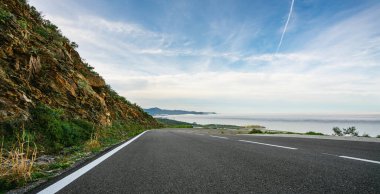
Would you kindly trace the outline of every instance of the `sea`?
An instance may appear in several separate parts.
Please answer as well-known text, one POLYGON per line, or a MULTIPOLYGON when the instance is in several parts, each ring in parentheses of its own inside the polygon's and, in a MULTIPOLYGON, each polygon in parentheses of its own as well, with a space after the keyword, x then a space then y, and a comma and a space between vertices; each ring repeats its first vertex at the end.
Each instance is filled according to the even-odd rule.
POLYGON ((275 130, 305 133, 309 131, 319 132, 325 134, 333 134, 332 127, 347 128, 353 126, 356 128, 360 135, 367 134, 373 137, 380 135, 380 114, 305 114, 254 114, 246 115, 218 114, 196 115, 184 114, 186 115, 162 115, 157 117, 172 119, 191 123, 195 122, 198 124, 223 124, 244 126, 251 125, 259 125, 264 126, 268 129, 275 130))

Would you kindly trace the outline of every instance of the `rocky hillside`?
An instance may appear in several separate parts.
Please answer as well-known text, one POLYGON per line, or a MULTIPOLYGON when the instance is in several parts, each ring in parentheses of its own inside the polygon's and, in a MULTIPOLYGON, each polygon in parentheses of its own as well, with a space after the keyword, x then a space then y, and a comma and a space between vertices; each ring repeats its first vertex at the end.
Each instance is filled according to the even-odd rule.
POLYGON ((39 104, 43 104, 53 108, 63 110, 64 116, 70 119, 83 119, 101 126, 108 126, 115 122, 128 122, 148 127, 153 127, 158 125, 156 121, 139 107, 120 96, 107 85, 102 77, 95 72, 91 66, 83 61, 76 50, 78 45, 62 35, 57 26, 42 18, 40 13, 33 7, 28 5, 25 0, 0 0, 0 100, 0 122, 17 121, 31 121, 31 110, 39 104))

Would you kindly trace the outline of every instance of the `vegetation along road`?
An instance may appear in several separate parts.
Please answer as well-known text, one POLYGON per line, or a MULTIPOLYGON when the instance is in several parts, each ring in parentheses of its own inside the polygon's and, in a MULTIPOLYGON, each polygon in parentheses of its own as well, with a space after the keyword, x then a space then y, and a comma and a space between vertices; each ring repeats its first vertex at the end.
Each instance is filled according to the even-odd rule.
POLYGON ((286 137, 251 136, 243 135, 220 135, 205 133, 189 129, 175 130, 164 129, 147 131, 112 151, 102 156, 67 176, 38 188, 32 192, 49 193, 55 192, 62 193, 162 193, 307 193, 373 193, 380 192, 380 143, 368 142, 340 141, 333 140, 286 137))

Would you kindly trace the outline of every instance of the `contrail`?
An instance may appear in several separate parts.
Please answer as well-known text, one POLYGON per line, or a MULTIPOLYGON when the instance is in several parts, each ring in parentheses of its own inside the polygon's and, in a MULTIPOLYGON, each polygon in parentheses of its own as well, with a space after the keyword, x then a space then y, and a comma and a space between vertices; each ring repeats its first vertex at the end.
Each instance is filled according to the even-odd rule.
POLYGON ((284 36, 287 29, 288 24, 293 10, 294 1, 296 0, 292 0, 290 9, 288 17, 284 27, 283 33, 282 33, 280 41, 277 48, 276 53, 277 54, 281 46, 283 39, 284 36))

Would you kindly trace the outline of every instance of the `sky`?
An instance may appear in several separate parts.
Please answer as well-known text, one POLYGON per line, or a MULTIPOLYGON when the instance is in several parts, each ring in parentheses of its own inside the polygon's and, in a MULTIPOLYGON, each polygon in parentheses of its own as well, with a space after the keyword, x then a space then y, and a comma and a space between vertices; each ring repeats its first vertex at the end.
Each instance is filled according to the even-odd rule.
POLYGON ((83 59, 87 62, 121 95, 145 108, 154 107, 241 114, 264 113, 380 113, 380 1, 374 0, 197 0, 29 0, 44 16, 58 26, 64 35, 79 45, 78 51, 83 59))

